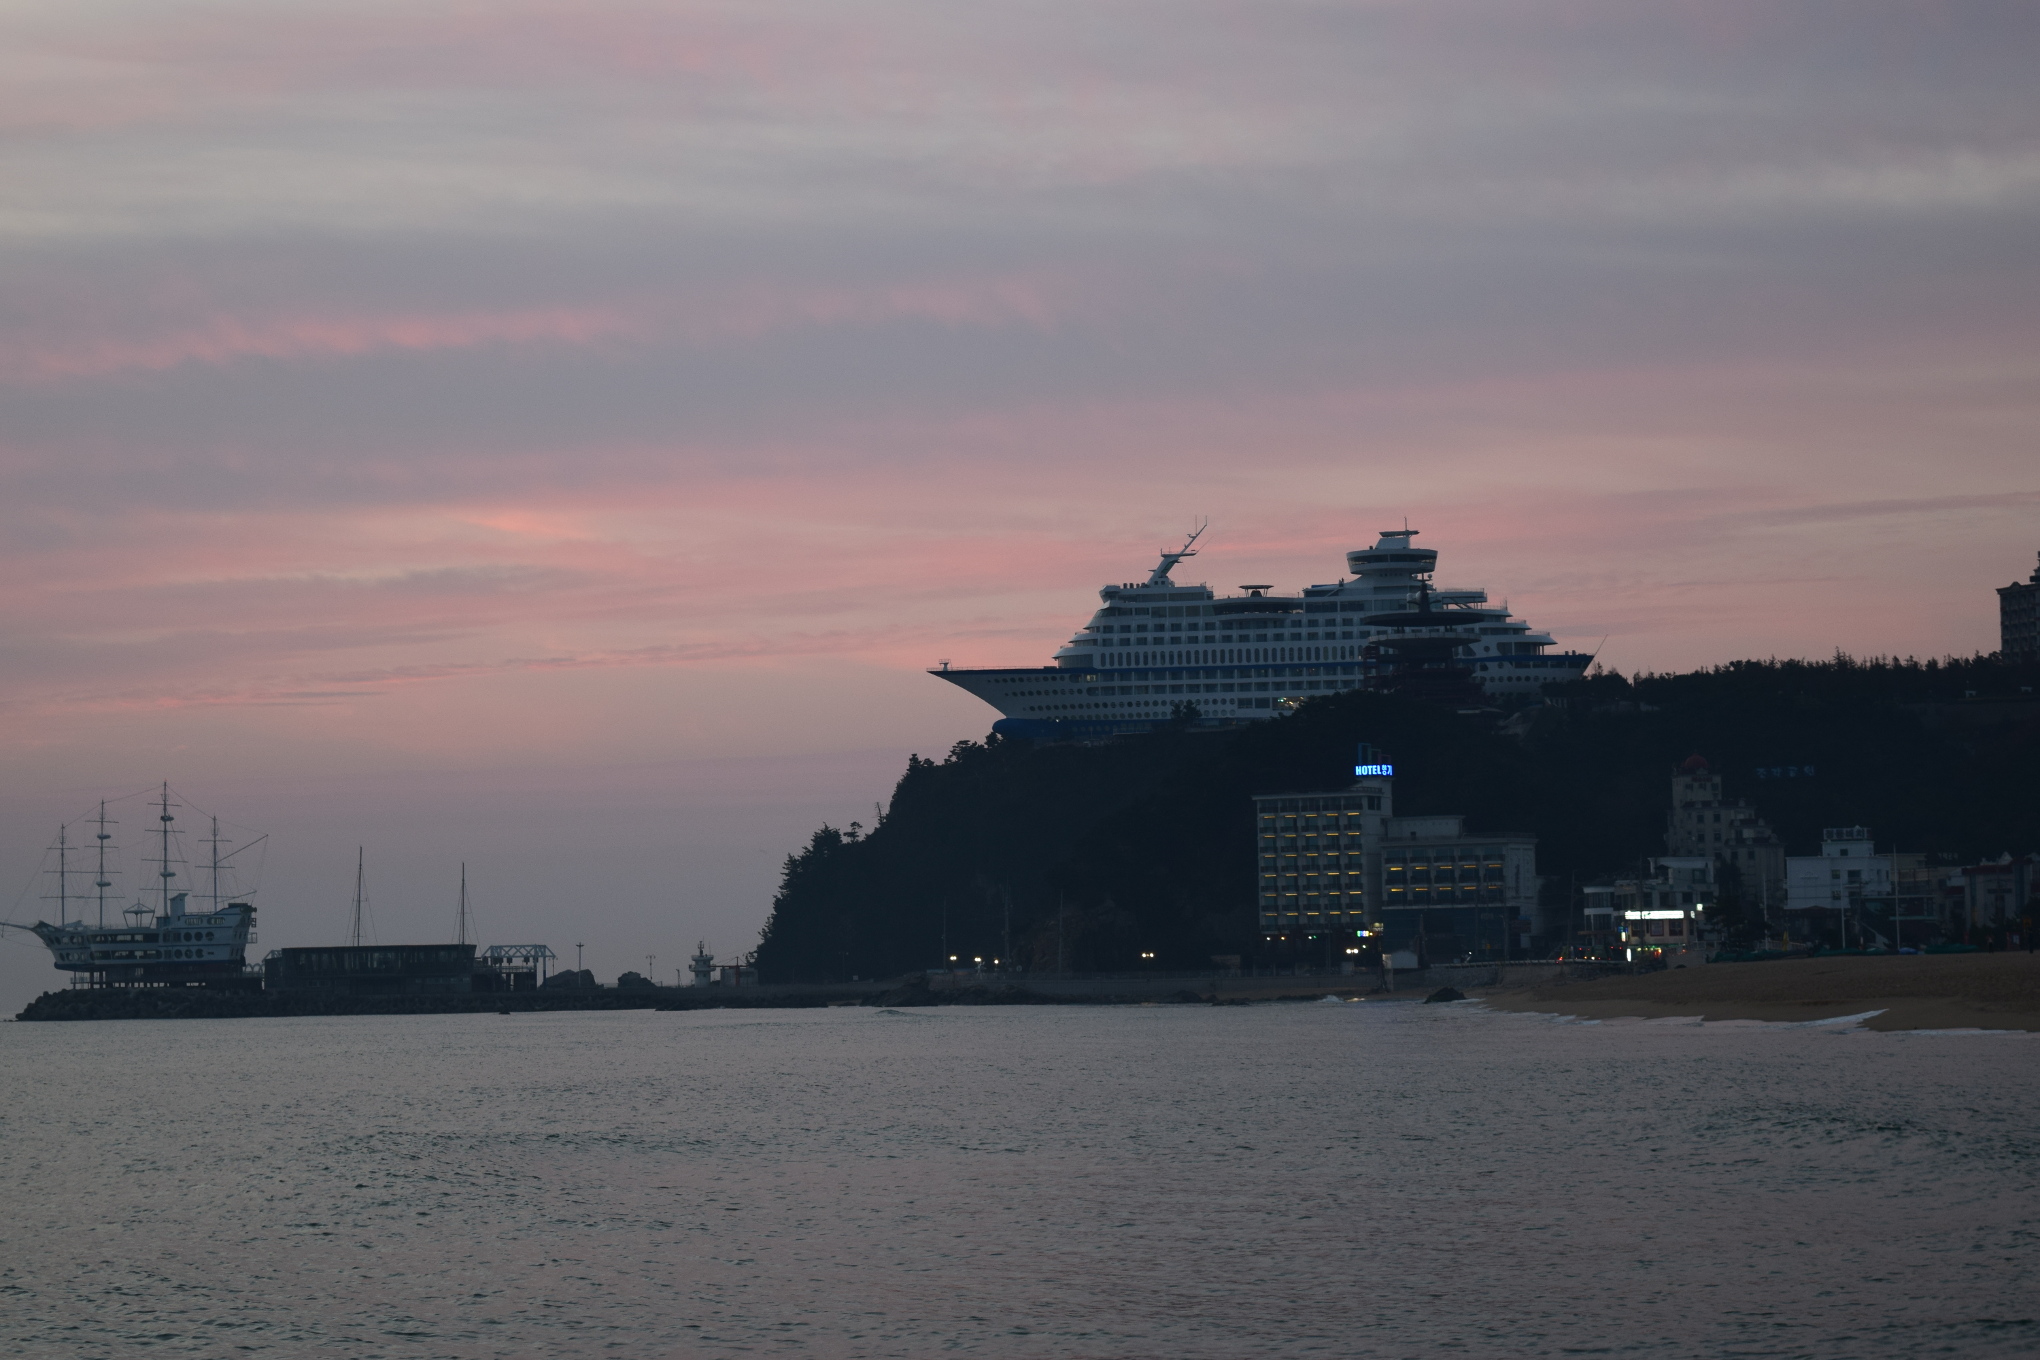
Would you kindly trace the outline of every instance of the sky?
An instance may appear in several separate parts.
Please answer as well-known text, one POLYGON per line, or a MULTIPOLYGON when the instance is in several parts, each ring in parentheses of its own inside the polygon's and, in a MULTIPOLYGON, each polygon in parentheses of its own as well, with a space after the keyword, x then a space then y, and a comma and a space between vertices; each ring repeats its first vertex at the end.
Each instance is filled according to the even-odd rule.
MULTIPOLYGON (((1995 587, 2027 576, 2040 546, 2040 105, 2031 88, 2040 10, 2019 3, 1018 0, 1003 5, 744 3, 0 0, 0 876, 17 922, 47 913, 44 849, 58 826, 118 798, 127 846, 158 780, 263 847, 262 948, 340 938, 362 848, 382 939, 445 938, 463 860, 487 941, 581 944, 598 976, 753 943, 782 858, 821 822, 869 821, 907 757, 982 735, 996 715, 925 668, 1043 663, 1110 583, 1137 577, 1201 518, 1212 527, 1178 579, 1299 585, 1338 578, 1344 553, 1407 519, 1441 555, 1440 584, 1477 586, 1618 670, 1685 669, 1750 656, 1969 654, 1995 646, 1995 587)), ((0 1005, 10 1010, 52 977, 39 948, 9 932, 0 948, 0 1005)))

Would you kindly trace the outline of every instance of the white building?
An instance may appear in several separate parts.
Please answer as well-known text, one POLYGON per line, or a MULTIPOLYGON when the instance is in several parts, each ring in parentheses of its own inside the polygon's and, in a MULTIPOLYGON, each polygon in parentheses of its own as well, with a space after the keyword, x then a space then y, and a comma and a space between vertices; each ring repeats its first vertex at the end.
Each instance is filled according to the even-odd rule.
POLYGON ((1876 854, 1871 829, 1858 826, 1823 829, 1821 855, 1786 857, 1787 912, 1797 918, 1795 933, 1803 938, 1851 920, 1859 922, 1864 899, 1886 902, 1893 897, 1895 880, 1893 856, 1876 854), (1810 912, 1825 914, 1811 918, 1803 914, 1810 912))

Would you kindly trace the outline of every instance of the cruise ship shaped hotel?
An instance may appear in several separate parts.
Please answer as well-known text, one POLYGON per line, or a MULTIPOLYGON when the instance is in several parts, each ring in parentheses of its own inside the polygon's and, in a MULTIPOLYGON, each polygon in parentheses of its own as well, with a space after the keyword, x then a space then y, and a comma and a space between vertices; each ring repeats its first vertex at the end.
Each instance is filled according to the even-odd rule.
POLYGON ((1443 648, 1489 696, 1533 696, 1547 683, 1577 679, 1593 661, 1591 655, 1557 650, 1554 638, 1490 604, 1485 590, 1434 588, 1437 550, 1414 546, 1417 530, 1382 531, 1375 545, 1346 554, 1348 577, 1283 596, 1264 583, 1238 586, 1239 595, 1219 596, 1207 585, 1178 585, 1171 572, 1195 551, 1196 533, 1177 551, 1165 552, 1145 582, 1104 586, 1097 610, 1045 667, 1006 669, 941 669, 931 672, 986 701, 1003 715, 992 727, 1000 735, 1046 738, 1091 737, 1138 731, 1170 718, 1179 705, 1195 703, 1200 725, 1226 725, 1278 716, 1310 696, 1374 686, 1389 674, 1398 645, 1421 642, 1433 654, 1443 648))

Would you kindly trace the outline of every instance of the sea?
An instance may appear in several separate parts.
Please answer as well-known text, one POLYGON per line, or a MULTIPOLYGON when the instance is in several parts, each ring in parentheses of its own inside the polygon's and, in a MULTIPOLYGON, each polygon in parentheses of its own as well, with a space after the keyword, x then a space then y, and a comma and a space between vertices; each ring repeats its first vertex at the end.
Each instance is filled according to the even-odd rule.
POLYGON ((2040 1351, 2040 1036, 1678 1021, 1587 1022, 1455 1005, 1331 1000, 1288 1004, 644 1012, 0 1025, 0 1355, 42 1357, 902 1357, 1584 1356, 1743 1357, 2015 1356, 2040 1351))

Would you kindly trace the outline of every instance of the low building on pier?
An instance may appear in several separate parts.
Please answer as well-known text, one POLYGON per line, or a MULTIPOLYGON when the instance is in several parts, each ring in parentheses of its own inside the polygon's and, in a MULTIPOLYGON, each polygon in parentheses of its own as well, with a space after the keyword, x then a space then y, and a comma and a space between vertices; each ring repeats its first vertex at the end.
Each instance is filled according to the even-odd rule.
POLYGON ((273 950, 264 961, 264 990, 268 991, 323 991, 354 995, 409 995, 492 990, 493 974, 477 985, 476 946, 469 944, 306 947, 273 950))

